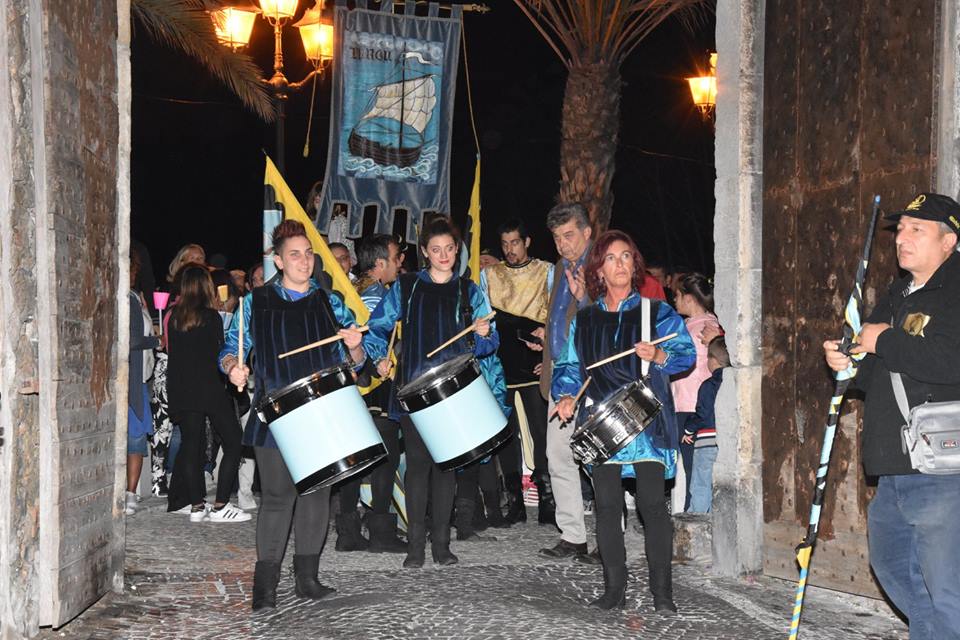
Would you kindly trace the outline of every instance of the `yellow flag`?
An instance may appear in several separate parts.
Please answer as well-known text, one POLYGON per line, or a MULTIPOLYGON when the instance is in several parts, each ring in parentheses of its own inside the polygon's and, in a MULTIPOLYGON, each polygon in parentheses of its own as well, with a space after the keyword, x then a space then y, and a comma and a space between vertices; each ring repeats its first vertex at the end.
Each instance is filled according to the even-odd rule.
POLYGON ((468 211, 470 240, 468 265, 471 279, 478 284, 480 280, 480 213, 481 209, 480 198, 480 156, 478 153, 476 163, 474 184, 472 189, 470 203, 468 211))
POLYGON ((321 259, 324 271, 331 276, 334 290, 342 296, 346 305, 353 313, 359 325, 365 324, 369 318, 369 312, 347 276, 338 263, 324 240, 286 183, 270 158, 267 156, 264 184, 273 187, 276 201, 283 205, 285 218, 299 221, 304 225, 314 253, 321 259))

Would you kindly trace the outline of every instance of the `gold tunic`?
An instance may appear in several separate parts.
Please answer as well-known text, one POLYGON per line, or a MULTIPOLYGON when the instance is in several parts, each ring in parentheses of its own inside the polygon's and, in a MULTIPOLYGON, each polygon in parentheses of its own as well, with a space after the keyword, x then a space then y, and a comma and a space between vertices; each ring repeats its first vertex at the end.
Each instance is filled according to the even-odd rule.
POLYGON ((488 292, 492 307, 514 315, 532 320, 538 323, 545 324, 548 314, 549 291, 547 287, 548 276, 554 264, 536 259, 532 259, 522 266, 514 267, 502 263, 489 267, 485 270, 488 286, 488 292))

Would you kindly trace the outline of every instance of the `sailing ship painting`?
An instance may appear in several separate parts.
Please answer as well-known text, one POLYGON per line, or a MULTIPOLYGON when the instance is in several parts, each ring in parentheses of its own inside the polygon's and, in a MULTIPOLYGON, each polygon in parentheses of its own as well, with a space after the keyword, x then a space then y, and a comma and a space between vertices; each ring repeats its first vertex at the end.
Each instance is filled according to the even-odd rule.
POLYGON ((343 170, 355 177, 377 178, 428 183, 435 182, 439 146, 436 139, 435 115, 438 110, 438 83, 440 79, 440 65, 428 59, 420 52, 402 51, 388 77, 366 88, 370 95, 349 131, 346 148, 349 152, 343 159, 343 170))

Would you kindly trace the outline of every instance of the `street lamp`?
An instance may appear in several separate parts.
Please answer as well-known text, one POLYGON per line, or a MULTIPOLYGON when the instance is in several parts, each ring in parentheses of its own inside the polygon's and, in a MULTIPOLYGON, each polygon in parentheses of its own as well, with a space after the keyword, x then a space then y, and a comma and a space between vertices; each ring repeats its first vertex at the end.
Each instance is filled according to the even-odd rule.
POLYGON ((715 110, 717 90, 716 68, 717 62, 717 53, 710 53, 709 62, 710 66, 710 70, 707 75, 686 78, 689 84, 691 94, 694 104, 700 112, 702 117, 705 121, 711 118, 715 110))
POLYGON ((276 141, 276 166, 282 174, 285 166, 284 136, 286 102, 290 94, 298 91, 315 76, 322 74, 333 55, 333 24, 322 17, 325 0, 320 0, 294 25, 300 32, 306 55, 313 67, 309 74, 298 82, 290 83, 283 72, 282 28, 296 14, 299 0, 259 0, 259 9, 248 0, 225 0, 219 9, 210 12, 220 42, 236 51, 248 45, 254 20, 258 14, 262 15, 274 29, 274 75, 268 80, 262 80, 269 86, 277 104, 277 116, 275 125, 276 141))

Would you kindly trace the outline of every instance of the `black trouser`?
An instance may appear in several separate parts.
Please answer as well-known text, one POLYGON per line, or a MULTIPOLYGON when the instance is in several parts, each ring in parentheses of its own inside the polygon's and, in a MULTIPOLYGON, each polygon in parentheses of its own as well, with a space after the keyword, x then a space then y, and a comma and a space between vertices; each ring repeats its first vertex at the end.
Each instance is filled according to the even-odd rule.
POLYGON ((680 456, 682 460, 683 468, 685 476, 685 493, 684 512, 689 508, 691 496, 690 489, 690 484, 692 475, 694 444, 688 444, 681 441, 685 434, 686 423, 696 415, 692 412, 676 412, 676 418, 680 456))
POLYGON ((408 416, 404 415, 400 423, 405 444, 406 462, 406 470, 404 481, 408 521, 413 526, 424 522, 429 498, 431 502, 432 523, 434 530, 443 530, 448 527, 454 499, 456 483, 454 471, 442 472, 432 459, 422 439, 408 416))
POLYGON ((203 478, 207 447, 206 418, 209 418, 212 427, 220 437, 223 449, 223 455, 218 480, 216 502, 222 504, 228 502, 231 492, 237 481, 241 452, 242 431, 231 405, 225 401, 221 405, 204 412, 194 411, 179 411, 176 416, 181 434, 181 445, 174 464, 173 475, 168 497, 168 510, 175 511, 189 504, 197 505, 203 503, 206 492, 203 478))
MULTIPOLYGON (((463 499, 476 500, 478 488, 484 493, 496 493, 498 488, 497 476, 495 463, 491 460, 485 464, 476 462, 456 471, 456 498, 463 499)), ((487 508, 499 508, 499 504, 494 505, 487 505, 487 508)))
MULTIPOLYGON (((399 425, 395 422, 386 418, 376 417, 374 421, 387 450, 388 458, 376 464, 369 474, 370 479, 373 511, 378 514, 387 514, 392 500, 393 487, 400 457, 399 425)), ((359 500, 360 489, 364 475, 356 474, 339 485, 340 499, 340 513, 345 514, 354 511, 359 500)))
MULTIPOLYGON (((633 465, 636 476, 636 504, 644 523, 644 536, 646 558, 649 568, 669 568, 672 558, 673 525, 664 496, 664 466, 656 462, 640 462, 633 465)), ((621 526, 624 503, 621 479, 621 466, 616 464, 601 464, 593 467, 593 481, 596 503, 597 540, 603 564, 609 567, 623 566, 626 560, 623 530, 621 526)))
POLYGON ((513 410, 508 421, 514 434, 497 454, 504 475, 515 473, 522 475, 523 469, 521 436, 520 424, 516 407, 515 392, 519 392, 533 442, 534 478, 546 479, 549 477, 546 450, 547 416, 547 405, 540 393, 538 384, 515 389, 507 388, 507 403, 513 410))
POLYGON ((294 483, 278 449, 263 447, 255 447, 254 452, 260 476, 261 492, 261 502, 258 513, 256 540, 258 561, 282 562, 292 523, 295 535, 296 555, 319 555, 326 538, 329 520, 330 487, 317 490, 299 497, 294 483))

